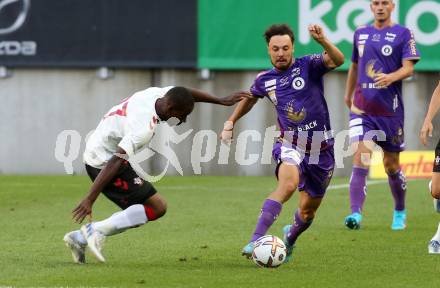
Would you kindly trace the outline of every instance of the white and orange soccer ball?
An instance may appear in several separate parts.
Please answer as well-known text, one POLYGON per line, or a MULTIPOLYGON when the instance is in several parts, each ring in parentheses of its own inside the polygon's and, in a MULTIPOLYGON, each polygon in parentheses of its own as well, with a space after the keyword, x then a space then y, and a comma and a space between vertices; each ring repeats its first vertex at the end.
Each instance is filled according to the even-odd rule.
POLYGON ((286 257, 287 250, 285 244, 281 239, 276 236, 270 235, 265 235, 256 240, 254 245, 254 249, 252 255, 252 259, 257 266, 268 268, 275 268, 281 265, 284 261, 286 257))

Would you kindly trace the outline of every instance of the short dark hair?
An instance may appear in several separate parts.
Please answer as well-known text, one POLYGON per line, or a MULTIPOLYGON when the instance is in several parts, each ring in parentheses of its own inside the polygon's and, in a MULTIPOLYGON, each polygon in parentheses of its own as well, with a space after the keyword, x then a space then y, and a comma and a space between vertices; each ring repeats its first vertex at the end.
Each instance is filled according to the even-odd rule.
POLYGON ((194 106, 194 99, 190 91, 184 87, 178 86, 172 88, 167 92, 165 96, 170 102, 172 106, 178 109, 187 110, 193 111, 192 110, 194 106))
POLYGON ((291 28, 286 24, 274 24, 267 28, 267 29, 264 34, 265 39, 268 45, 272 36, 278 35, 282 36, 283 35, 288 35, 290 38, 293 44, 295 39, 294 36, 294 34, 291 28))

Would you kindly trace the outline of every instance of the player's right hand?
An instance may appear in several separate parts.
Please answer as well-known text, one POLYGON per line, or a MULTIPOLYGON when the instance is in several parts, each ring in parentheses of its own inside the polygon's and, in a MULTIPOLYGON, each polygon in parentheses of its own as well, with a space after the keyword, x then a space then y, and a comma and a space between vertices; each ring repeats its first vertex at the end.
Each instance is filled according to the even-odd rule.
POLYGON ((426 147, 427 147, 427 135, 432 138, 433 126, 431 121, 424 121, 424 123, 420 131, 419 138, 420 138, 420 142, 426 147))
POLYGON ((76 222, 80 224, 84 219, 87 215, 91 215, 92 211, 92 207, 93 203, 90 199, 86 197, 77 205, 77 207, 72 210, 72 217, 74 220, 76 222))

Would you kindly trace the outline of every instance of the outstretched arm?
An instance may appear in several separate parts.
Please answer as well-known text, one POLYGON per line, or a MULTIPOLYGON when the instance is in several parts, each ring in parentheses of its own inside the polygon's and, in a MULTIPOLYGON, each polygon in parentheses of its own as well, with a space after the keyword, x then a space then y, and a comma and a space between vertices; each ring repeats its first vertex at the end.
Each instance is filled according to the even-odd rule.
POLYGON ((233 137, 233 128, 236 122, 243 116, 249 112, 258 100, 258 98, 254 97, 250 97, 252 98, 246 98, 241 101, 234 110, 230 117, 228 119, 225 123, 223 130, 220 137, 224 141, 230 141, 233 137))
POLYGON ((325 52, 324 57, 324 62, 327 67, 331 69, 341 66, 343 64, 345 59, 343 53, 332 43, 328 39, 325 35, 322 27, 316 24, 313 24, 308 27, 310 35, 314 38, 314 40, 318 43, 323 47, 325 52))
POLYGON ((227 106, 231 106, 245 98, 250 98, 251 96, 249 92, 236 92, 230 95, 223 98, 218 98, 198 89, 191 88, 187 88, 191 93, 193 96, 195 102, 201 102, 217 104, 227 106))
POLYGON ((124 150, 118 147, 117 153, 109 160, 105 166, 100 172, 94 181, 86 197, 74 208, 72 212, 73 218, 76 222, 81 223, 87 215, 91 215, 92 211, 92 207, 100 193, 104 188, 114 177, 117 173, 120 167, 125 160, 121 157, 127 153, 124 150))
POLYGON ((419 137, 421 142, 425 147, 427 146, 427 142, 426 140, 427 136, 432 137, 433 128, 432 121, 432 120, 438 111, 440 107, 440 80, 438 85, 434 91, 430 102, 427 114, 426 114, 424 122, 422 127, 420 133, 419 137))
POLYGON ((353 62, 350 67, 346 83, 346 87, 345 91, 344 100, 348 108, 351 109, 352 107, 352 101, 357 81, 358 73, 358 64, 354 62, 353 62))

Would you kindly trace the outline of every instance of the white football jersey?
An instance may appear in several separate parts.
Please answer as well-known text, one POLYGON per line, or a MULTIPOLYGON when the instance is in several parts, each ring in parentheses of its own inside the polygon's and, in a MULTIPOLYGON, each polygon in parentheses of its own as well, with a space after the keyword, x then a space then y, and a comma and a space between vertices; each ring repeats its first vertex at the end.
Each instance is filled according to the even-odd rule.
POLYGON ((119 104, 111 108, 103 118, 94 132, 92 133, 87 142, 83 158, 85 163, 101 170, 116 152, 118 147, 122 148, 129 157, 142 150, 150 141, 153 135, 159 119, 155 109, 156 100, 164 96, 174 86, 169 86, 163 88, 153 87, 140 91, 125 99, 119 104))

